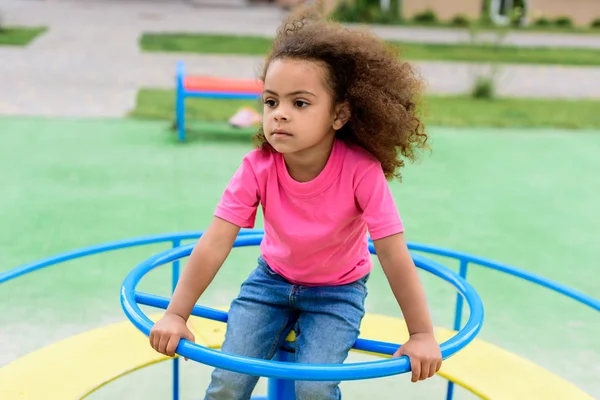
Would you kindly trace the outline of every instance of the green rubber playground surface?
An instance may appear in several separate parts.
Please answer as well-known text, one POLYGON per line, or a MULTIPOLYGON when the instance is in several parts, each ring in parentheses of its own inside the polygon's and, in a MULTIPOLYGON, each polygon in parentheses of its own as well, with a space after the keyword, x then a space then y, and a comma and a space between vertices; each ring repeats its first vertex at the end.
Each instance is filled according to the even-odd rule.
MULTIPOLYGON (((169 232, 205 229, 225 185, 251 144, 241 138, 222 141, 194 136, 192 141, 180 145, 165 121, 1 118, 0 129, 0 271, 64 251, 113 240, 169 232)), ((390 184, 407 229, 407 239, 465 251, 533 271, 599 298, 600 294, 598 227, 600 223, 600 132, 431 128, 433 152, 405 169, 403 182, 390 184)), ((81 331, 124 319, 119 302, 119 288, 126 274, 138 263, 169 246, 165 244, 117 251, 76 260, 30 274, 0 286, 0 343, 0 366, 37 348, 81 331)), ((553 293, 499 273, 473 267, 468 277, 484 301, 486 317, 480 337, 528 358, 580 386, 594 397, 600 397, 600 341, 600 321, 595 311, 553 293)), ((89 398, 169 398, 170 365, 151 366, 98 391, 89 398)), ((258 248, 235 249, 199 303, 210 306, 227 305, 255 264, 258 248)), ((400 390, 410 398, 444 398, 445 382, 440 379, 411 386, 408 376, 379 379, 367 386, 357 381, 342 386, 359 397, 382 389, 380 399, 397 398, 400 390)), ((455 296, 454 288, 422 273, 436 326, 451 327, 455 296)), ((401 316, 381 269, 376 267, 369 284, 368 312, 401 316)), ((183 365, 182 398, 200 398, 211 369, 190 362, 183 365)), ((170 295, 170 268, 164 267, 149 274, 139 289, 161 295, 170 295)), ((456 398, 474 398, 460 389, 456 398)))

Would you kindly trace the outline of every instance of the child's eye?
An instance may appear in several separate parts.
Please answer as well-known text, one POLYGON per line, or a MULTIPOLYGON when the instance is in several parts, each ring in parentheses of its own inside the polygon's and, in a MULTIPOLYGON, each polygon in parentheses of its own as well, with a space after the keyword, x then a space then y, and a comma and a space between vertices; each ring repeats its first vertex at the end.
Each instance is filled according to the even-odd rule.
POLYGON ((276 105, 276 101, 273 99, 266 99, 265 101, 264 99, 264 104, 270 107, 275 107, 276 105))
POLYGON ((296 100, 295 103, 296 106, 300 108, 302 108, 309 105, 308 104, 308 103, 304 101, 300 100, 296 100))

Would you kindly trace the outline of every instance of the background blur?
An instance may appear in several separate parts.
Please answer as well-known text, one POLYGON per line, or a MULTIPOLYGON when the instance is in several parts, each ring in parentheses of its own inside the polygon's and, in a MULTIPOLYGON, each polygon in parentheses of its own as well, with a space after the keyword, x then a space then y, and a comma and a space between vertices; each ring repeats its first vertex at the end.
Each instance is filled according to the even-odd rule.
MULTIPOLYGON (((187 141, 179 143, 174 126, 176 62, 183 61, 188 74, 237 78, 255 78, 280 21, 299 1, 185 0, 0 0, 0 272, 64 251, 103 242, 159 233, 205 229, 220 195, 244 154, 253 147, 249 138, 255 128, 243 116, 260 114, 261 105, 253 100, 194 99, 186 101, 187 141)), ((332 17, 350 26, 365 25, 401 49, 401 56, 418 67, 427 85, 423 113, 434 151, 405 169, 403 182, 390 182, 410 240, 468 252, 535 272, 595 297, 600 297, 600 178, 600 2, 596 0, 366 0, 344 1, 327 0, 324 5, 332 17)), ((30 274, 0 286, 0 367, 36 349, 94 327, 125 320, 119 304, 119 288, 125 276, 138 263, 166 247, 162 245, 119 251, 77 260, 30 274)), ((483 298, 487 317, 479 337, 533 361, 600 399, 600 320, 597 312, 548 291, 498 273, 473 267, 468 278, 483 298)), ((407 375, 341 385, 347 399, 434 399, 443 398, 447 382, 437 377, 414 386, 407 375)), ((139 371, 99 389, 90 399, 170 398, 171 363, 162 363, 139 371)), ((227 305, 255 264, 258 248, 235 249, 200 303, 210 306, 227 305)), ((448 285, 422 273, 436 326, 451 327, 456 292, 448 285)), ((402 316, 380 269, 376 268, 369 283, 368 312, 402 316)), ((182 364, 182 399, 201 398, 212 369, 190 362, 182 364)), ((169 296, 170 268, 153 271, 141 284, 144 291, 169 296)), ((457 387, 456 399, 474 399, 473 395, 457 387)), ((371 358, 353 354, 350 362, 371 358)))

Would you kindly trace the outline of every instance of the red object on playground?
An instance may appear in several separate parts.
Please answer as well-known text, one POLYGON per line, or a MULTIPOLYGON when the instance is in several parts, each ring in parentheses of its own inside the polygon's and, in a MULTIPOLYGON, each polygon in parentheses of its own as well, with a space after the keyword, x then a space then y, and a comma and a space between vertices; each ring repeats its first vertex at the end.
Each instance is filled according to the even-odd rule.
POLYGON ((263 85, 261 81, 256 79, 238 79, 214 77, 194 76, 184 77, 183 82, 184 88, 189 91, 204 92, 244 93, 261 94, 263 90, 263 85))

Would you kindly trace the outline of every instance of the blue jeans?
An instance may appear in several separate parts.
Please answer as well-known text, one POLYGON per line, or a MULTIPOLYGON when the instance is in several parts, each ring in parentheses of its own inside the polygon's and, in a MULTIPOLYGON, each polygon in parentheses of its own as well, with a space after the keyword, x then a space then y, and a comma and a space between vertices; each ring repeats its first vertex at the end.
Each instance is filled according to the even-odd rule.
MULTIPOLYGON (((222 350, 227 353, 262 359, 272 359, 292 327, 296 332, 295 355, 296 362, 338 364, 343 363, 359 335, 360 323, 365 313, 364 303, 367 294, 366 283, 369 275, 346 285, 313 287, 292 284, 273 271, 261 256, 257 266, 242 285, 238 297, 232 302, 228 315, 227 328, 222 350)), ((212 373, 205 400, 248 400, 259 378, 217 368, 212 373)), ((317 381, 295 381, 296 400, 328 400, 341 399, 339 382, 317 381)))

